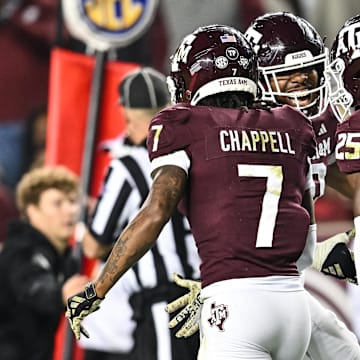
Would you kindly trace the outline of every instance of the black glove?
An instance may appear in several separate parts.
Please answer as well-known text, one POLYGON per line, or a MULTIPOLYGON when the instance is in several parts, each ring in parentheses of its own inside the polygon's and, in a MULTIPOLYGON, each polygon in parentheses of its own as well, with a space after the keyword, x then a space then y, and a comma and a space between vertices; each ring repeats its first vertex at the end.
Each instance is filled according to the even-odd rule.
POLYGON ((100 308, 100 304, 103 299, 98 297, 95 290, 94 284, 88 283, 85 287, 84 291, 77 294, 69 298, 67 302, 67 307, 66 316, 70 324, 70 326, 75 335, 75 336, 78 341, 80 338, 80 333, 89 338, 89 333, 85 330, 81 324, 81 322, 86 316, 100 308))
POLYGON ((347 247, 347 244, 354 239, 356 230, 352 229, 346 232, 339 233, 321 242, 318 242, 316 245, 312 267, 317 270, 323 273, 354 284, 357 284, 357 279, 353 253, 353 251, 347 247))
POLYGON ((339 279, 345 280, 349 282, 354 284, 358 284, 357 279, 355 266, 353 258, 353 254, 352 250, 347 247, 344 243, 337 243, 328 255, 322 266, 321 271, 324 274, 333 276, 339 279))

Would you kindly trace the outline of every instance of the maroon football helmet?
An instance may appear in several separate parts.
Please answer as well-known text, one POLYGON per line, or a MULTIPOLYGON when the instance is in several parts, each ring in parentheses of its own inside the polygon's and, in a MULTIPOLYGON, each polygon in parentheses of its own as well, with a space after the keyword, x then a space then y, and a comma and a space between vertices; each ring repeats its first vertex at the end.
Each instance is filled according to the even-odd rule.
POLYGON ((230 91, 238 91, 249 93, 255 97, 257 93, 257 60, 250 43, 246 39, 239 31, 231 27, 223 25, 209 25, 211 26, 200 27, 192 33, 185 37, 171 58, 171 73, 168 79, 168 85, 171 97, 173 103, 185 102, 195 105, 202 99, 210 95, 230 91))
POLYGON ((326 72, 330 83, 330 102, 336 116, 338 117, 339 121, 343 121, 346 116, 350 114, 351 106, 360 106, 360 15, 356 15, 346 21, 339 31, 332 46, 330 57, 331 62, 326 72))
POLYGON ((276 12, 264 15, 255 19, 245 33, 246 38, 251 42, 258 57, 260 78, 260 86, 263 99, 277 102, 277 97, 284 97, 291 98, 298 108, 311 118, 320 114, 325 111, 327 104, 327 89, 324 72, 325 68, 328 63, 328 51, 319 35, 312 25, 302 18, 286 12, 276 12), (308 69, 310 68, 317 70, 319 81, 315 88, 309 88, 300 91, 282 92, 276 77, 287 74, 299 72, 303 69, 308 69), (275 85, 275 89, 272 89, 271 82, 275 85))

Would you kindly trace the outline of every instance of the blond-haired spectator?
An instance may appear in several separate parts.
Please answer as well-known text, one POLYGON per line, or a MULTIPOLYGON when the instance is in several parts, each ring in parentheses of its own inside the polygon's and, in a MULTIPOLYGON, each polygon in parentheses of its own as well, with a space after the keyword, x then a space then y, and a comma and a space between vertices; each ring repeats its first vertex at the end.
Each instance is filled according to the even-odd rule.
POLYGON ((48 360, 52 358, 55 332, 64 309, 64 301, 68 296, 77 292, 85 285, 88 280, 85 276, 76 273, 76 265, 72 259, 69 242, 73 233, 79 209, 79 178, 64 166, 37 168, 25 174, 20 181, 16 190, 16 202, 21 215, 21 220, 17 220, 9 225, 8 235, 5 240, 3 249, 0 255, 0 280, 2 287, 0 294, 0 353, 2 359, 11 360, 48 360))

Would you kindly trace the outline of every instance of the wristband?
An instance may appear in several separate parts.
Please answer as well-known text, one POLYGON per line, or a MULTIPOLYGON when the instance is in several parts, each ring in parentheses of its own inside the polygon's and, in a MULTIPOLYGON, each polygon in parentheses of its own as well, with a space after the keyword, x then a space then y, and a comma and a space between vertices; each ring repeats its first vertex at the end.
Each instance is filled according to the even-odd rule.
POLYGON ((96 297, 98 297, 97 296, 94 284, 93 283, 89 283, 85 285, 85 295, 88 300, 90 300, 96 297))

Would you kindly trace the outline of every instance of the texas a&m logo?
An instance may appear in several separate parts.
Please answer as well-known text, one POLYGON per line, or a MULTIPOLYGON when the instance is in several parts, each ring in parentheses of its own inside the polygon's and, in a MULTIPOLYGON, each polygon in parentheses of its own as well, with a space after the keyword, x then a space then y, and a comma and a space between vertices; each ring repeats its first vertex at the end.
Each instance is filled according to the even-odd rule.
POLYGON ((210 326, 217 326, 220 331, 224 331, 223 325, 225 321, 228 317, 228 306, 223 304, 217 305, 215 303, 211 303, 211 316, 208 320, 210 326))
POLYGON ((338 39, 338 45, 336 51, 335 57, 339 57, 342 54, 348 52, 348 49, 352 49, 351 59, 354 59, 360 57, 360 27, 358 23, 347 26, 339 32, 338 39))

